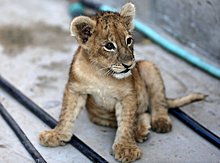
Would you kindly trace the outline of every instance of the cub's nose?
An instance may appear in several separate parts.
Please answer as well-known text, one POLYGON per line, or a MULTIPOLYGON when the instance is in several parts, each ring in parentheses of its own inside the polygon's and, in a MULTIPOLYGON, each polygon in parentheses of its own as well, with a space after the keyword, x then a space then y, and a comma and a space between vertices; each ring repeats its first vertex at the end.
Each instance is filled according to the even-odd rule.
POLYGON ((127 69, 129 69, 132 65, 133 64, 127 65, 122 63, 123 66, 127 69))

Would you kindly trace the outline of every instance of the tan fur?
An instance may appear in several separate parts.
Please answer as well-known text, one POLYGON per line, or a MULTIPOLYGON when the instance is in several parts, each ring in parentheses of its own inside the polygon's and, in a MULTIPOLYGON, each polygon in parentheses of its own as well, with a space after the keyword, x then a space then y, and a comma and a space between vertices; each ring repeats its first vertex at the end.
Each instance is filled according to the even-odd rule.
POLYGON ((196 101, 204 99, 207 95, 206 95, 199 93, 193 93, 195 94, 191 94, 187 96, 177 99, 167 99, 168 107, 171 108, 175 108, 180 107, 193 102, 196 101))
POLYGON ((74 123, 83 107, 86 106, 90 118, 94 123, 105 126, 118 127, 114 143, 112 147, 116 159, 123 162, 130 162, 141 158, 142 152, 140 148, 136 146, 136 141, 141 142, 147 139, 151 125, 154 131, 159 132, 169 132, 172 126, 170 117, 168 115, 168 108, 181 106, 196 100, 202 100, 205 96, 201 94, 193 94, 186 97, 174 100, 167 100, 165 96, 165 91, 164 84, 158 69, 153 63, 147 61, 143 61, 136 63, 133 54, 133 43, 131 31, 134 27, 132 20, 135 14, 135 9, 133 4, 127 3, 119 13, 103 12, 91 18, 83 16, 78 17, 73 20, 70 28, 71 34, 75 36, 80 45, 74 56, 69 75, 69 79, 64 93, 62 109, 58 125, 52 130, 42 132, 39 137, 41 144, 45 146, 54 146, 63 145, 71 139, 74 123), (146 112, 149 104, 151 115, 146 112))

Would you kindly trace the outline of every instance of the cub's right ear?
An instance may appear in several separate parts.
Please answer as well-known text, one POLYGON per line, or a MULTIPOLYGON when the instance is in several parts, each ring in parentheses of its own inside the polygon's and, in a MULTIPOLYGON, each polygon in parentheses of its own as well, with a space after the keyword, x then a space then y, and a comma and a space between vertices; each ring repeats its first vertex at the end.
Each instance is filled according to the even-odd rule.
POLYGON ((78 41, 79 44, 83 46, 83 45, 87 45, 86 44, 91 36, 92 36, 93 33, 95 28, 95 20, 94 22, 91 18, 84 16, 80 16, 78 17, 77 17, 72 21, 70 29, 71 35, 71 36, 75 36, 78 41))

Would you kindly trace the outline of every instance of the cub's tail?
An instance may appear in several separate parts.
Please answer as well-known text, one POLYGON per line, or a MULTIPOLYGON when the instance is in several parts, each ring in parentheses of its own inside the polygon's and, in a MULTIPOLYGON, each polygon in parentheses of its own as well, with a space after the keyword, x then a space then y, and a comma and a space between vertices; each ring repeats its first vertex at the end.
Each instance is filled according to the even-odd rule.
POLYGON ((184 97, 176 99, 167 99, 168 108, 175 108, 180 107, 193 102, 202 100, 206 98, 208 96, 200 93, 193 93, 195 94, 190 94, 184 97))

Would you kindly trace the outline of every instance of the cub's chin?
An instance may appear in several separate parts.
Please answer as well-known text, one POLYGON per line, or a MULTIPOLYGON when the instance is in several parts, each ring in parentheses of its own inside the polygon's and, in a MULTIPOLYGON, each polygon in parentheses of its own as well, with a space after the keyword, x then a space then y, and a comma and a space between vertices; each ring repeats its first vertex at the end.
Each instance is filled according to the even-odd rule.
POLYGON ((126 78, 131 75, 131 71, 129 69, 129 71, 125 73, 123 73, 115 74, 117 73, 113 74, 113 78, 114 77, 117 79, 121 79, 126 78))

